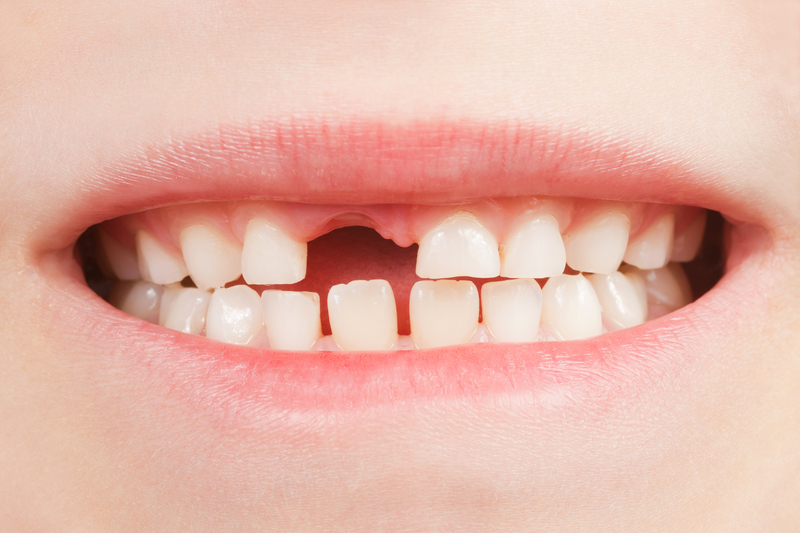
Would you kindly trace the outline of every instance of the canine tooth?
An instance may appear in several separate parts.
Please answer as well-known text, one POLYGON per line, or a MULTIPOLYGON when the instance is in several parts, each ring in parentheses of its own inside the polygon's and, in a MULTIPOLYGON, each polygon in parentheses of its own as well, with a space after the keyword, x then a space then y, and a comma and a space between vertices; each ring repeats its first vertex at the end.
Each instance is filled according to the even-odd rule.
POLYGON ((656 307, 656 315, 648 318, 655 318, 683 307, 692 302, 692 289, 687 277, 681 265, 677 263, 671 263, 664 267, 652 270, 641 270, 630 267, 623 270, 627 272, 634 272, 640 275, 644 281, 647 294, 648 305, 656 307))
POLYGON ((260 297, 256 291, 244 285, 239 285, 234 287, 218 289, 212 294, 208 308, 206 320, 206 336, 212 339, 232 344, 244 345, 253 343, 263 326, 262 311, 260 297))
POLYGON ((138 280, 142 278, 139 268, 139 264, 136 252, 129 249, 121 244, 106 232, 101 229, 98 233, 101 246, 106 259, 115 277, 120 280, 138 280))
POLYGON ((663 267, 669 260, 673 245, 675 216, 672 212, 663 215, 657 219, 643 232, 628 244, 623 260, 627 263, 643 269, 653 269, 663 267))
POLYGON ((474 215, 458 214, 447 219, 423 237, 419 244, 416 267, 416 273, 418 277, 435 279, 462 276, 481 278, 492 278, 498 276, 500 271, 500 262, 497 242, 494 236, 475 219, 474 215))
POLYGON ((672 249, 671 261, 678 262, 685 262, 692 261, 696 256, 701 246, 705 230, 707 216, 707 212, 704 210, 680 234, 675 236, 672 249))
POLYGON ((487 326, 493 337, 500 342, 533 342, 537 340, 539 324, 542 307, 542 290, 534 279, 516 279, 504 281, 485 283, 481 289, 481 299, 483 323, 487 326))
POLYGON ((162 246, 160 242, 143 229, 136 233, 136 245, 140 272, 144 280, 163 285, 178 282, 188 275, 187 267, 182 257, 176 256, 162 246))
POLYGON ((241 264, 242 246, 237 242, 233 242, 225 237, 216 230, 206 225, 199 224, 186 227, 180 234, 180 242, 183 255, 190 276, 199 289, 209 289, 221 287, 227 283, 238 279, 241 274, 241 264))
POLYGON ((625 214, 615 211, 610 211, 596 217, 590 222, 584 225, 575 231, 564 236, 567 264, 576 271, 591 273, 611 274, 619 268, 627 247, 630 225, 629 219, 625 214))
POLYGON ((468 343, 478 327, 479 307, 479 296, 477 287, 470 281, 441 280, 443 281, 419 281, 412 286, 409 303, 409 311, 411 330, 411 336, 417 347, 421 349, 468 343))
POLYGON ((162 307, 162 315, 159 322, 165 327, 188 334, 201 334, 205 325, 206 317, 211 298, 210 293, 197 288, 180 288, 175 291, 166 310, 162 307))
POLYGON ((631 279, 637 274, 630 274, 630 278, 621 272, 616 272, 610 275, 594 274, 587 276, 595 291, 602 310, 602 317, 613 324, 616 330, 636 326, 645 322, 647 315, 647 306, 646 299, 642 302, 640 290, 631 279))
POLYGON ((563 275, 550 278, 543 288, 543 302, 541 322, 548 325, 564 340, 578 340, 596 336, 602 334, 602 320, 600 303, 592 285, 584 276, 580 275, 563 275))
POLYGON ((331 288, 328 295, 328 310, 333 339, 342 350, 353 351, 380 350, 391 350, 398 339, 397 328, 397 313, 393 290, 386 280, 357 280, 349 283, 336 285, 331 288))
POLYGON ((320 317, 320 300, 318 294, 310 292, 302 292, 271 290, 265 290, 261 295, 265 328, 271 348, 279 350, 310 350, 313 346, 322 336, 320 317))
POLYGON ((244 243, 241 259, 241 266, 244 279, 249 284, 292 284, 303 280, 306 274, 307 258, 307 243, 296 241, 264 219, 254 219, 249 222, 245 232, 244 243))
POLYGON ((163 290, 161 286, 153 283, 141 281, 123 281, 115 284, 109 296, 109 303, 116 308, 128 314, 152 323, 158 323, 160 302, 163 290))
POLYGON ((558 222, 552 215, 543 215, 534 219, 524 222, 512 230, 509 237, 502 247, 501 266, 500 275, 504 277, 517 278, 546 278, 563 274, 566 262, 566 253, 564 243, 560 233, 558 222))

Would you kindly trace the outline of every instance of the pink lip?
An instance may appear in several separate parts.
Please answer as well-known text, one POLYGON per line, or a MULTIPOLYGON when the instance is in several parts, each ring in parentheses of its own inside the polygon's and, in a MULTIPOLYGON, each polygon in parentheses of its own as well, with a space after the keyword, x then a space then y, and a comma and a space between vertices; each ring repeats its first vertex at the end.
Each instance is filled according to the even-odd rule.
POLYGON ((745 311, 754 313, 764 299, 762 255, 768 243, 764 231, 746 223, 734 228, 726 278, 700 300, 673 314, 632 329, 581 342, 516 345, 473 345, 414 352, 374 353, 313 353, 293 354, 230 346, 152 326, 112 309, 86 287, 76 266, 64 272, 65 248, 89 225, 134 211, 181 202, 259 198, 328 203, 459 202, 482 197, 539 194, 675 203, 717 209, 740 219, 757 219, 743 199, 728 197, 682 165, 621 143, 586 135, 564 136, 522 127, 428 124, 405 126, 347 124, 335 126, 301 121, 267 123, 243 129, 223 128, 105 166, 65 207, 62 223, 41 239, 42 250, 62 249, 41 255, 42 281, 54 278, 61 290, 48 292, 53 323, 72 331, 87 354, 103 354, 95 369, 124 373, 156 395, 168 394, 187 405, 235 417, 257 417, 265 409, 319 409, 339 412, 382 405, 436 399, 465 400, 500 395, 524 395, 543 405, 595 406, 630 398, 663 380, 677 376, 709 347, 735 330, 745 311))

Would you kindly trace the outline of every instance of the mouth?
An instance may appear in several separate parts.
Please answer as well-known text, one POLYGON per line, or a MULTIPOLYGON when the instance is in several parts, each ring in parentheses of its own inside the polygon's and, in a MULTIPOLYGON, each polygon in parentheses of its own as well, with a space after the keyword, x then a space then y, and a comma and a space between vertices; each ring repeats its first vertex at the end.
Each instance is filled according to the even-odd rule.
POLYGON ((231 412, 253 405, 332 410, 435 398, 471 399, 523 393, 549 403, 620 401, 689 366, 716 337, 728 335, 759 295, 772 239, 753 204, 729 194, 688 165, 625 142, 507 127, 421 125, 397 127, 298 125, 222 129, 107 165, 56 231, 43 237, 39 264, 42 282, 55 284, 53 320, 124 367, 160 383, 160 390, 231 412))

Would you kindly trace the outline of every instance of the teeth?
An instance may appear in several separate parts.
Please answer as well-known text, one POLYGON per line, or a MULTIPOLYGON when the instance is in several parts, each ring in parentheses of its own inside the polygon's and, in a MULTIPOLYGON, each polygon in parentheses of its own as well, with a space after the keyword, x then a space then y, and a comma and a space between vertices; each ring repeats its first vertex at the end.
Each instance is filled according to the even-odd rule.
POLYGON ((577 230, 564 236, 567 264, 576 271, 593 273, 610 274, 618 270, 626 250, 630 228, 630 222, 626 215, 620 212, 610 211, 597 217, 577 230))
POLYGON ((539 323, 542 307, 542 290, 534 279, 521 279, 486 283, 481 287, 481 298, 483 322, 497 341, 502 342, 533 342, 537 340, 539 323))
POLYGON ((154 237, 144 230, 140 230, 136 235, 136 241, 139 269, 144 280, 163 285, 179 282, 188 275, 188 270, 182 258, 174 255, 162 246, 154 237))
POLYGON ((116 308, 128 314, 152 323, 158 323, 160 301, 163 289, 160 285, 141 281, 123 281, 115 284, 109 296, 109 303, 116 308))
POLYGON ((705 210, 690 223, 690 225, 679 234, 675 236, 671 256, 671 261, 682 262, 687 262, 693 260, 696 256, 701 246, 704 234, 707 215, 705 210))
POLYGON ((278 350, 309 350, 322 335, 320 320, 320 302, 319 295, 315 293, 271 290, 265 290, 261 295, 263 310, 264 322, 271 348, 278 350))
POLYGON ((624 262, 642 269, 654 269, 664 267, 669 260, 673 245, 673 240, 675 216, 671 212, 660 217, 648 228, 629 244, 624 256, 624 262))
POLYGON ((566 253, 564 243, 561 236, 558 223, 552 215, 543 215, 537 218, 525 222, 514 229, 503 246, 500 275, 504 277, 517 278, 546 278, 563 274, 566 262, 566 253))
POLYGON ((397 314, 395 301, 392 289, 386 280, 358 280, 345 284, 335 285, 330 290, 328 296, 328 310, 333 339, 343 351, 391 350, 398 340, 397 327, 397 314))
POLYGON ((263 326, 261 302, 258 293, 249 287, 242 285, 227 288, 217 289, 211 296, 206 319, 206 336, 212 339, 232 344, 244 345, 253 343, 263 326))
POLYGON ((591 283, 595 291, 602 310, 602 316, 606 321, 611 323, 614 327, 609 329, 621 329, 636 326, 644 323, 647 317, 647 305, 646 296, 641 290, 644 286, 640 277, 632 273, 627 275, 620 272, 616 272, 610 275, 598 274, 589 275, 588 279, 591 283), (639 278, 633 282, 632 278, 639 278))
POLYGON ((420 281, 414 284, 411 291, 409 305, 411 336, 417 347, 421 349, 468 343, 478 327, 479 307, 479 296, 476 286, 470 281, 443 280, 445 281, 420 281))
POLYGON ((589 281, 581 275, 562 275, 549 279, 543 288, 543 302, 541 322, 548 325, 564 340, 577 340, 589 338, 602 334, 602 326, 601 307, 594 289, 589 281))
POLYGON ((650 312, 648 318, 653 319, 683 307, 692 302, 692 292, 690 284, 682 267, 677 263, 671 263, 666 266, 655 270, 641 270, 630 267, 623 268, 623 272, 633 272, 639 274, 644 281, 650 312))
POLYGON ((120 280, 138 280, 142 277, 140 273, 137 255, 135 252, 121 245, 117 240, 113 238, 101 229, 98 233, 101 247, 110 267, 115 277, 120 280))
POLYGON ((162 311, 160 319, 160 324, 168 328, 188 334, 200 334, 204 329, 208 309, 212 294, 197 288, 178 288, 171 294, 169 304, 165 307, 163 303, 168 290, 162 298, 162 311))
POLYGON ((470 214, 458 214, 449 218, 424 236, 420 242, 417 258, 416 273, 418 277, 435 279, 464 276, 480 278, 489 278, 498 277, 500 270, 500 262, 497 242, 494 236, 470 214))
POLYGON ((266 219, 252 219, 246 229, 241 264, 244 279, 249 284, 292 284, 303 280, 306 274, 307 256, 307 244, 296 241, 272 225, 266 219))
POLYGON ((180 244, 189 274, 199 289, 209 289, 221 287, 227 283, 238 279, 241 274, 241 263, 242 247, 239 243, 231 241, 214 229, 205 225, 195 225, 185 228, 180 235, 180 244))
POLYGON ((160 302, 159 321, 158 320, 159 325, 164 326, 168 313, 170 307, 175 297, 183 287, 180 283, 175 283, 170 285, 162 286, 163 290, 160 302))

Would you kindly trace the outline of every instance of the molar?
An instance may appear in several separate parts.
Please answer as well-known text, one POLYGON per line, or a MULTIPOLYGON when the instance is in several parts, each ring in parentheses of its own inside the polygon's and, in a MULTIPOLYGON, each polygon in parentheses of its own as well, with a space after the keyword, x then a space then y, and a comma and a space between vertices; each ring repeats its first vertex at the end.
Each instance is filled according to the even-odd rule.
POLYGON ((707 211, 703 210, 683 231, 674 237, 674 239, 671 256, 671 260, 677 262, 685 262, 692 261, 696 256, 701 246, 704 235, 707 217, 707 211))
POLYGON ((671 213, 666 213, 658 218, 644 231, 628 244, 624 257, 624 262, 642 269, 655 269, 663 267, 669 261, 673 246, 675 215, 671 213))
POLYGON ((269 285, 274 284, 292 284, 303 280, 306 274, 307 260, 307 243, 299 242, 293 239, 265 219, 255 218, 248 223, 245 233, 243 250, 241 256, 241 268, 245 281, 249 284, 269 285))
POLYGON ((592 285, 584 276, 580 275, 563 275, 551 278, 547 282, 543 288, 543 302, 541 322, 548 325, 564 340, 579 340, 601 335, 603 330, 602 325, 601 307, 594 289, 592 285))
POLYGON ((622 329, 639 325, 645 322, 647 318, 647 301, 643 281, 639 275, 635 273, 624 274, 620 272, 616 272, 610 275, 592 274, 587 277, 593 286, 602 310, 602 317, 610 324, 609 329, 622 329))
POLYGON ((442 280, 444 281, 419 281, 412 286, 409 303, 409 312, 412 338, 417 347, 421 349, 468 343, 478 327, 479 307, 479 296, 476 286, 470 281, 442 280))
POLYGON ((231 344, 245 345, 254 343, 263 326, 262 310, 260 298, 256 291, 244 285, 239 285, 234 287, 218 289, 212 294, 208 308, 206 320, 206 337, 231 344))
POLYGON ((337 345, 344 351, 391 350, 398 340, 397 325, 397 310, 393 292, 389 283, 384 280, 358 280, 345 284, 334 285, 329 291, 327 303, 332 336, 337 345))
POLYGON ((190 276, 199 289, 209 289, 221 287, 227 283, 238 279, 241 274, 241 266, 242 246, 237 242, 233 242, 225 237, 218 231, 206 225, 198 224, 186 227, 180 234, 180 242, 183 255, 190 276))
POLYGON ((626 251, 630 227, 630 221, 624 213, 612 210, 597 216, 576 230, 568 233, 564 237, 567 264, 573 269, 580 272, 610 274, 618 270, 626 251))
POLYGON ((542 290, 534 279, 516 279, 504 281, 485 283, 481 288, 481 299, 483 323, 497 342, 533 342, 537 340, 542 304, 542 290))
POLYGON ((310 350, 318 339, 322 338, 322 333, 320 321, 320 300, 318 294, 310 292, 302 292, 271 290, 266 290, 261 294, 264 322, 270 347, 277 350, 292 350, 297 351, 310 350))
POLYGON ((160 325, 183 333, 199 335, 204 329, 207 312, 211 299, 210 293, 197 288, 181 288, 166 289, 162 301, 161 312, 159 320, 160 325), (167 300, 167 291, 171 292, 167 300), (164 305, 166 299, 168 304, 164 305))
POLYGON ((510 233, 502 248, 500 275, 504 277, 517 278, 547 278, 563 274, 566 262, 566 251, 557 220, 551 215, 545 214, 524 222, 515 227, 510 233))
POLYGON ((189 274, 183 258, 175 255, 169 251, 156 239, 145 230, 141 230, 136 233, 136 241, 139 269, 144 280, 162 285, 179 282, 189 274))
POLYGON ((111 305, 127 314, 154 324, 158 323, 160 302, 164 290, 161 286, 153 283, 141 281, 123 281, 115 284, 111 291, 108 301, 111 305))
POLYGON ((416 266, 416 273, 418 277, 435 279, 464 276, 479 278, 493 278, 500 274, 500 261, 497 241, 490 231, 481 225, 473 215, 466 213, 459 213, 450 217, 425 235, 420 241, 416 266))

